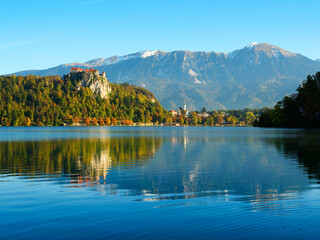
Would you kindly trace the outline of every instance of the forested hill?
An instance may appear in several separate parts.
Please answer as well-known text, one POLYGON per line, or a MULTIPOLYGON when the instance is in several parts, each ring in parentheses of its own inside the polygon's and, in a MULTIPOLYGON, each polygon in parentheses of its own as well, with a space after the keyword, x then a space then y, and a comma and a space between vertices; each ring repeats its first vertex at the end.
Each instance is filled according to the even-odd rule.
POLYGON ((84 80, 78 73, 77 77, 68 74, 63 77, 57 76, 46 76, 42 77, 38 76, 30 75, 24 77, 12 75, 8 76, 0 76, 0 125, 5 126, 54 126, 76 124, 96 125, 115 124, 120 121, 125 123, 138 122, 164 122, 167 113, 156 99, 152 93, 142 88, 127 84, 118 84, 110 83, 106 78, 102 78, 99 75, 95 78, 89 78, 84 80), (105 89, 109 92, 105 97, 100 91, 105 89))
POLYGON ((300 128, 313 127, 320 128, 320 71, 314 75, 309 75, 305 81, 297 88, 297 93, 284 97, 283 100, 278 102, 273 109, 269 109, 262 113, 260 117, 255 121, 255 126, 264 127, 291 127, 300 128))

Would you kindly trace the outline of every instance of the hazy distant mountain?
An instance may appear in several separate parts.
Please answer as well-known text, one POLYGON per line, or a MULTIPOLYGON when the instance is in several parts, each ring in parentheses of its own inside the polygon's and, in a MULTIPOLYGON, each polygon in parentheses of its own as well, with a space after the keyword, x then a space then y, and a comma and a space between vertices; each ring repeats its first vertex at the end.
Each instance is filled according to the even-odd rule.
POLYGON ((300 54, 291 53, 281 48, 264 43, 253 43, 241 49, 228 53, 206 52, 175 51, 171 52, 155 51, 144 51, 120 57, 100 58, 83 63, 73 63, 60 65, 56 67, 43 70, 24 71, 15 73, 23 75, 31 74, 42 75, 62 75, 68 73, 71 67, 95 68, 101 71, 106 71, 108 78, 111 82, 127 82, 144 87, 154 93, 164 107, 169 109, 181 106, 184 99, 190 109, 200 109, 205 105, 207 109, 236 108, 259 108, 267 106, 272 106, 286 95, 293 93, 301 82, 310 74, 320 71, 320 62, 314 61, 300 54))
POLYGON ((320 59, 316 59, 317 62, 320 62, 320 59))

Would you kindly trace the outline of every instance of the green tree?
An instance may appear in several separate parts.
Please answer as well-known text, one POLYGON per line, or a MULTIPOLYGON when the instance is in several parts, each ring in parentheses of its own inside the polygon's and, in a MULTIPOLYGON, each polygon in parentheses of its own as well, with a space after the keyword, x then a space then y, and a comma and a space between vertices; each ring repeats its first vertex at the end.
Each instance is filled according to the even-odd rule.
POLYGON ((247 124, 253 123, 256 118, 254 114, 251 112, 247 112, 246 115, 245 119, 247 124))
POLYGON ((211 126, 213 126, 215 122, 214 123, 214 118, 211 116, 209 116, 206 120, 206 125, 211 126))
POLYGON ((191 117, 190 115, 191 120, 191 124, 193 125, 197 125, 198 121, 198 118, 196 113, 195 112, 191 113, 191 117))

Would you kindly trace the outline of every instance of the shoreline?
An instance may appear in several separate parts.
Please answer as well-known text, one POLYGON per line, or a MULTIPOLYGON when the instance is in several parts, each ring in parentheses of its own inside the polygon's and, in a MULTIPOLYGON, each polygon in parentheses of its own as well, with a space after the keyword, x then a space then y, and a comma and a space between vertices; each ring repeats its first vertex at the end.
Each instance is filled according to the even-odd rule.
POLYGON ((0 128, 8 128, 27 127, 40 127, 38 128, 45 127, 253 127, 253 125, 241 125, 223 124, 217 124, 213 126, 201 125, 181 125, 177 126, 167 125, 71 125, 53 126, 23 126, 25 125, 17 126, 0 126, 0 128))

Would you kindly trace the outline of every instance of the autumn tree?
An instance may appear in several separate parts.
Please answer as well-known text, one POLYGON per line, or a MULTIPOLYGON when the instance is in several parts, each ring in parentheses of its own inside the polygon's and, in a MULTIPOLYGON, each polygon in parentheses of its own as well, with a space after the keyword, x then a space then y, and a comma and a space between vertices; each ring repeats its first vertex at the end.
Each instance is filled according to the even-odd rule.
POLYGON ((184 120, 182 116, 181 116, 179 120, 179 122, 182 126, 184 124, 184 120))
POLYGON ((77 117, 73 117, 73 123, 78 124, 79 122, 79 118, 77 117))
POLYGON ((227 117, 227 123, 230 124, 236 124, 237 122, 237 118, 234 116, 231 115, 227 117))
POLYGON ((99 125, 104 125, 105 124, 103 118, 100 118, 99 121, 99 125))
POLYGON ((92 125, 97 125, 98 123, 98 121, 94 116, 91 121, 92 123, 92 125))
POLYGON ((116 118, 112 117, 111 120, 111 124, 113 125, 117 125, 117 121, 116 118))
POLYGON ((90 119, 86 117, 84 121, 85 125, 90 125, 90 119))
POLYGON ((31 121, 29 117, 25 117, 25 120, 24 125, 26 126, 30 126, 31 125, 31 121))
POLYGON ((166 119, 166 123, 172 123, 172 119, 169 115, 166 119))
POLYGON ((217 114, 216 117, 216 121, 218 124, 222 124, 224 121, 223 116, 221 114, 217 114))
POLYGON ((110 125, 111 123, 110 117, 109 119, 108 116, 105 120, 106 125, 110 125))

